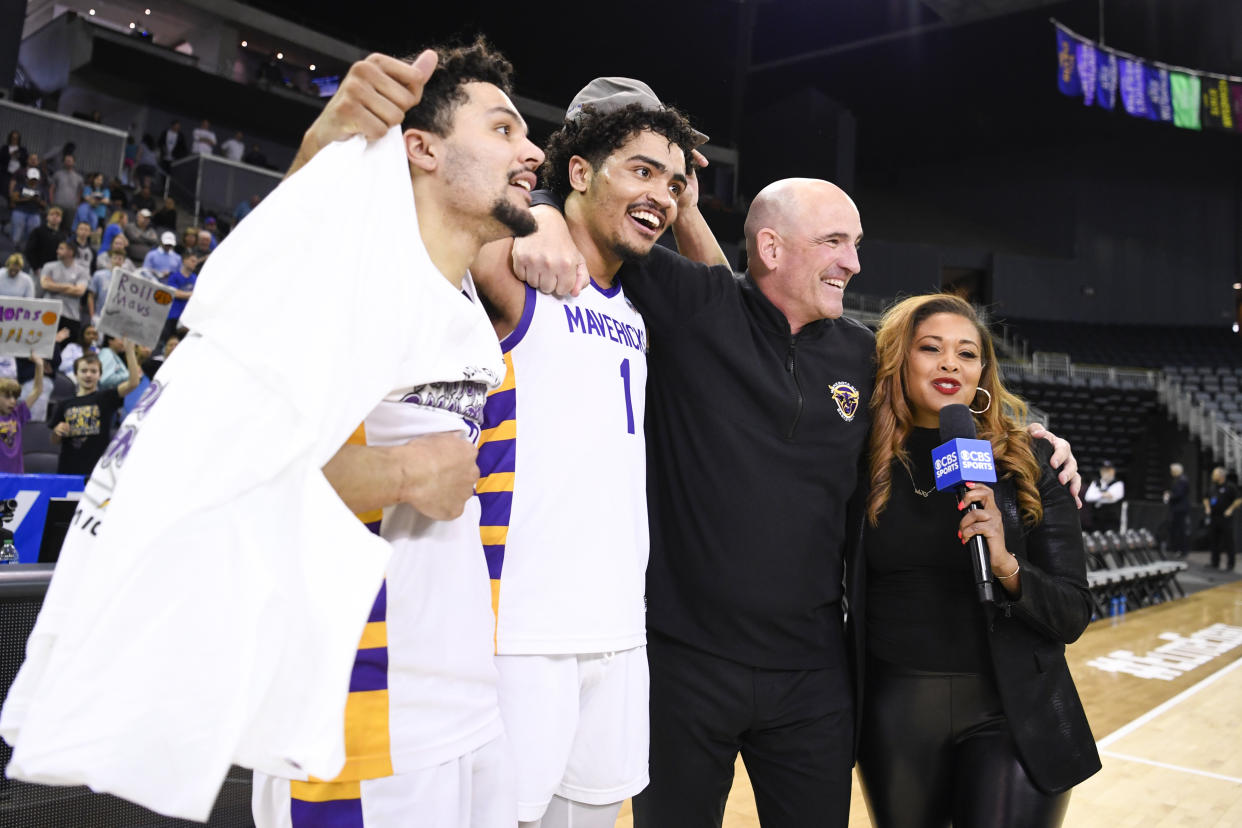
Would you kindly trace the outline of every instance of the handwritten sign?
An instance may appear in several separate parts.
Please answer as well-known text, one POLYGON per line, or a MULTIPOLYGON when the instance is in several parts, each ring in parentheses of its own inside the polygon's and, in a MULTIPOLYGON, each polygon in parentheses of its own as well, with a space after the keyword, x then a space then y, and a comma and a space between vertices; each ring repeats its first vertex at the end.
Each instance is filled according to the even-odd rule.
POLYGON ((157 281, 123 271, 117 268, 113 272, 102 311, 100 326, 101 333, 126 338, 140 345, 154 347, 159 339, 174 297, 170 289, 157 281))
POLYGON ((64 306, 60 300, 14 298, 10 297, 0 297, 0 354, 29 357, 32 352, 41 357, 50 358, 53 354, 60 312, 64 306))

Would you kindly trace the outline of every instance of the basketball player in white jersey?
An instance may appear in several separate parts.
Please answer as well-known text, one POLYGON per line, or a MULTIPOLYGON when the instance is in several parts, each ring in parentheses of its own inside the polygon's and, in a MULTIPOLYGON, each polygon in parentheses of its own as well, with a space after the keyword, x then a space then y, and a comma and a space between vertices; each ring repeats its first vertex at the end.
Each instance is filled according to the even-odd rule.
MULTIPOLYGON (((642 257, 678 218, 678 198, 695 205, 697 184, 687 173, 687 156, 702 139, 676 111, 665 109, 646 85, 625 79, 597 79, 570 106, 569 121, 550 143, 549 183, 564 201, 566 218, 590 281, 575 299, 555 300, 517 282, 508 263, 508 241, 485 247, 471 269, 506 350, 506 379, 490 397, 480 452, 481 530, 497 613, 496 641, 505 727, 518 764, 518 823, 528 828, 613 826, 621 802, 647 785, 648 720, 643 593, 648 544, 643 435, 646 329, 614 278, 624 260, 642 257), (556 424, 581 423, 585 433, 570 446, 556 424)), ((355 110, 368 112, 368 138, 381 130, 391 84, 371 81, 346 90, 355 110)))
MULTIPOLYGON (((478 533, 479 506, 472 496, 475 449, 487 391, 499 384, 505 367, 493 331, 466 268, 483 243, 535 230, 528 204, 542 154, 526 137, 527 127, 506 94, 512 67, 482 42, 438 54, 438 66, 419 90, 431 59, 424 53, 413 69, 377 55, 353 67, 340 95, 308 132, 298 166, 329 141, 355 132, 367 114, 347 92, 363 77, 384 77, 398 108, 419 103, 404 116, 404 141, 417 208, 418 229, 428 254, 416 277, 428 280, 422 304, 408 311, 417 346, 407 357, 408 384, 394 390, 368 415, 350 442, 323 470, 344 501, 395 548, 358 650, 345 712, 346 766, 336 779, 301 782, 255 773, 252 811, 259 828, 384 827, 417 823, 448 828, 511 828, 516 819, 512 769, 503 735, 492 654, 493 623, 485 563, 478 533)), ((362 244, 399 244, 395 239, 360 239, 362 244)))
POLYGON ((571 106, 567 122, 548 142, 544 181, 564 202, 569 231, 582 255, 591 280, 576 298, 554 299, 518 281, 510 268, 511 239, 485 247, 472 267, 505 351, 506 380, 489 398, 479 456, 481 527, 497 616, 496 645, 502 715, 518 765, 518 823, 523 826, 612 826, 621 803, 647 785, 648 713, 644 586, 648 549, 644 431, 647 338, 645 325, 615 277, 624 261, 643 257, 678 216, 678 200, 687 188, 687 160, 697 141, 688 121, 673 109, 622 100, 571 106), (566 440, 565 422, 580 426, 575 437, 566 440))

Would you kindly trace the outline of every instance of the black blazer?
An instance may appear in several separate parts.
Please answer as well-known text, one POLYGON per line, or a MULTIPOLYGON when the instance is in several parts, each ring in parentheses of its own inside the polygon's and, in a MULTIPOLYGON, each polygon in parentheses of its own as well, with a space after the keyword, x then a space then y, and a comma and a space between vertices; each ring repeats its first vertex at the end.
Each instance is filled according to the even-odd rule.
MULTIPOLYGON (((998 581, 994 589, 998 600, 988 619, 988 638, 996 684, 1020 758, 1035 784, 1049 794, 1064 791, 1097 772, 1101 766, 1094 739, 1064 657, 1065 645, 1077 640, 1091 619, 1092 608, 1077 507, 1067 489, 1058 482, 1055 471, 1048 465, 1052 447, 1044 440, 1035 440, 1032 447, 1043 470, 1038 485, 1044 511, 1043 521, 1030 529, 1021 525, 1015 484, 1003 479, 995 485, 996 499, 1004 521, 1006 546, 1021 564, 1021 595, 1013 601, 998 581)), ((856 744, 863 703, 863 668, 865 664, 866 566, 862 556, 866 486, 858 487, 863 496, 854 500, 851 515, 856 531, 851 533, 846 552, 847 631, 856 681, 856 744)))

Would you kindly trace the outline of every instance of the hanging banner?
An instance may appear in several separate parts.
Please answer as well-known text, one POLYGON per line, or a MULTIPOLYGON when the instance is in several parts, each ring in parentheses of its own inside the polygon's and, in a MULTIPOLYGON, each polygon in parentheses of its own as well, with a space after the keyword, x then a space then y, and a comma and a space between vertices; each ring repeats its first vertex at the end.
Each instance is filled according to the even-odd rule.
POLYGON ((1233 104, 1227 79, 1220 77, 1203 77, 1201 89, 1201 108, 1200 117, 1203 128, 1227 131, 1233 131, 1235 124, 1233 104))
POLYGON ((1056 32, 1057 38, 1058 72, 1058 86, 1061 93, 1068 96, 1076 97, 1082 94, 1082 88, 1077 69, 1077 47, 1078 40, 1062 29, 1058 27, 1056 32))
POLYGON ((1173 122, 1175 126, 1195 130, 1202 130, 1200 118, 1201 106, 1200 94, 1201 84, 1199 76, 1175 71, 1171 71, 1169 75, 1173 110, 1173 122))
POLYGON ((1148 117, 1153 120, 1172 123, 1173 117, 1170 78, 1168 70, 1148 65, 1143 66, 1146 85, 1148 117))
POLYGON ((1128 114, 1138 117, 1149 117, 1144 67, 1141 61, 1124 58, 1119 58, 1118 63, 1119 87, 1123 106, 1128 114))
POLYGON ((1099 106, 1108 110, 1114 109, 1118 84, 1118 75, 1117 56, 1108 49, 1097 49, 1097 102, 1099 106))
POLYGON ((1085 106, 1091 106, 1096 97, 1097 75, 1097 53, 1095 47, 1091 44, 1079 42, 1076 46, 1077 69, 1085 106))
POLYGON ((1229 92, 1231 104, 1231 108, 1234 118, 1234 128, 1238 131, 1242 131, 1242 101, 1242 83, 1229 82, 1229 92))

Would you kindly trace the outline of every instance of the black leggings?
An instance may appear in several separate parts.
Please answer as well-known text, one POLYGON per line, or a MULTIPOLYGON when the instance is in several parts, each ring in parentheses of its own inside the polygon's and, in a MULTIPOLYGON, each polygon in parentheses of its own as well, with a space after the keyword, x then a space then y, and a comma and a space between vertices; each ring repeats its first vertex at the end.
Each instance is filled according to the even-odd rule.
POLYGON ((986 675, 931 673, 912 670, 873 660, 868 665, 858 766, 872 821, 876 828, 984 828, 1055 828, 1062 824, 1070 793, 1046 794, 1034 785, 1017 756, 992 678, 986 675))

